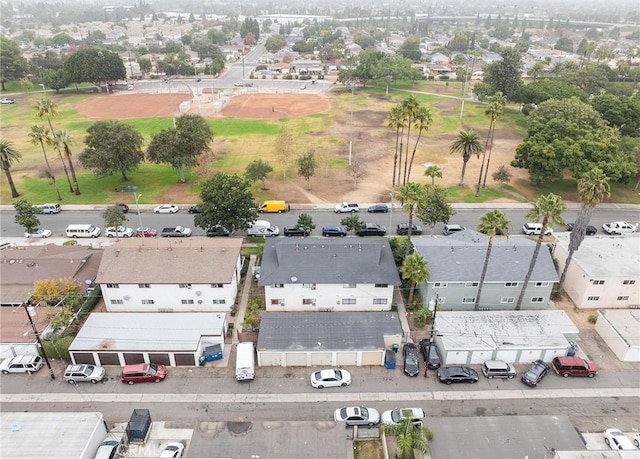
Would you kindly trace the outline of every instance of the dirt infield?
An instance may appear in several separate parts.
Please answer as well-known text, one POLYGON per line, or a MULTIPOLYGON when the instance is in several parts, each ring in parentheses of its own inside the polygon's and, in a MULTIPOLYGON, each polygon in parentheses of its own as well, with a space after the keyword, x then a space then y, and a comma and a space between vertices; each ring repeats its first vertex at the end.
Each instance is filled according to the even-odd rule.
POLYGON ((179 106, 183 101, 189 100, 190 95, 186 93, 158 94, 137 94, 125 93, 123 94, 115 94, 98 97, 83 103, 75 107, 79 112, 94 120, 115 119, 131 119, 149 117, 171 116, 178 111, 179 106))
POLYGON ((221 114, 227 117, 258 119, 271 119, 306 116, 327 111, 329 110, 331 105, 329 99, 324 96, 313 94, 246 94, 233 97, 224 107, 221 114))

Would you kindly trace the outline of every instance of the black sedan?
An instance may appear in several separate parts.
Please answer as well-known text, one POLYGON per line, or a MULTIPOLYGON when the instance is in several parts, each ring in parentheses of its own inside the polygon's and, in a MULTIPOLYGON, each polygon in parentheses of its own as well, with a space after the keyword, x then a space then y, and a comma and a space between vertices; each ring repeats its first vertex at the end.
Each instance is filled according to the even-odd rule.
POLYGON ((524 383, 531 387, 536 387, 537 385, 546 375, 549 372, 550 368, 548 364, 541 360, 535 360, 530 366, 525 373, 522 374, 521 379, 524 383))
POLYGON ((291 237, 303 237, 308 236, 310 232, 308 230, 296 226, 288 225, 289 226, 285 226, 283 232, 284 232, 284 236, 291 237))
MULTIPOLYGON (((589 236, 595 235, 597 232, 597 228, 591 225, 588 225, 586 229, 585 234, 589 236)), ((574 224, 575 223, 569 223, 567 226, 567 230, 571 232, 572 230, 573 232, 574 224)))
MULTIPOLYGON (((408 223, 400 223, 399 225, 398 223, 396 230, 396 234, 401 235, 407 235, 409 231, 408 230, 409 226, 408 223)), ((423 231, 422 227, 419 226, 419 225, 413 224, 412 225, 411 235, 422 235, 423 231)))
POLYGON ((197 214, 202 213, 202 210, 200 205, 196 204, 188 208, 188 213, 193 214, 197 214))
POLYGON ((365 236, 384 236, 386 233, 386 228, 383 226, 376 223, 366 223, 364 227, 356 231, 356 235, 364 237, 365 236))
POLYGON ((370 206, 366 210, 370 213, 386 213, 389 211, 389 207, 385 204, 377 204, 370 206))
POLYGON ((479 380, 478 373, 472 368, 461 366, 452 366, 448 367, 442 367, 437 370, 437 376, 440 381, 447 384, 458 383, 475 383, 479 380))
POLYGON ((225 237, 230 236, 230 232, 224 227, 220 225, 217 225, 213 227, 208 229, 207 228, 206 235, 208 237, 225 237))
POLYGON ((406 343, 403 348, 404 372, 408 375, 413 377, 418 376, 419 372, 418 350, 416 345, 412 343, 406 343))
POLYGON ((441 359, 436 345, 431 343, 430 339, 422 339, 419 344, 419 347, 425 362, 429 369, 438 369, 441 365, 441 359))
POLYGON ((129 206, 126 204, 122 203, 118 203, 114 205, 116 206, 115 207, 121 210, 125 214, 129 212, 129 206))

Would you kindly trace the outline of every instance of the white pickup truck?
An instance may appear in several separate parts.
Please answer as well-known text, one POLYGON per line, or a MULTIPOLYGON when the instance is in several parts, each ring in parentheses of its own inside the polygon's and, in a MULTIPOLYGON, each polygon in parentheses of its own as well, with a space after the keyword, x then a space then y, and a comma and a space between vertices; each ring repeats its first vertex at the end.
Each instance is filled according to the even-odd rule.
POLYGON ((633 233, 637 231, 637 225, 632 224, 626 222, 618 221, 616 222, 606 223, 602 225, 603 230, 607 233, 611 235, 619 235, 625 233, 633 233))
POLYGON ((350 213, 359 212, 359 208, 358 204, 352 203, 343 202, 334 206, 334 209, 336 213, 350 213))

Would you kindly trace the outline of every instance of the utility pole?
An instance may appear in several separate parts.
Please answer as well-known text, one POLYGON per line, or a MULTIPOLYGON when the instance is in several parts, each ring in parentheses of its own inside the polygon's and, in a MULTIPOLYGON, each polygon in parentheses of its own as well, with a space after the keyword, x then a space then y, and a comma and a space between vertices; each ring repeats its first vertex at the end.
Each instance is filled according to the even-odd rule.
POLYGON ((55 379, 55 375, 52 368, 47 356, 45 349, 42 343, 38 332, 35 324, 32 318, 34 316, 36 316, 36 312, 35 308, 31 305, 27 306, 26 300, 23 305, 27 314, 28 319, 31 326, 41 352, 47 366, 49 370, 51 379, 55 379))
POLYGON ((431 331, 429 343, 429 347, 426 360, 425 361, 425 370, 424 377, 426 378, 428 374, 428 363, 430 354, 431 346, 433 346, 433 342, 435 333, 435 323, 437 308, 439 301, 439 294, 435 291, 435 297, 432 297, 429 303, 430 308, 433 308, 433 312, 432 321, 431 331))

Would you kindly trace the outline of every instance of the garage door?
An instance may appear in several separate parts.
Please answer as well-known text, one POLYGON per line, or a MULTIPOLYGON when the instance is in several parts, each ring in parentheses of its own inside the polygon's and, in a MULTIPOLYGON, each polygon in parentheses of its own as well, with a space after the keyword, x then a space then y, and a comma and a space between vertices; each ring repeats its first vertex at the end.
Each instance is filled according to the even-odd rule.
POLYGON ((126 365, 145 363, 144 356, 143 354, 139 353, 124 353, 123 355, 125 362, 126 365))
POLYGON ((294 353, 287 353, 286 356, 285 364, 287 367, 298 366, 307 366, 307 352, 296 352, 294 353))
POLYGON ((455 365, 466 364, 469 353, 468 351, 450 351, 446 353, 445 364, 450 365, 455 365))
POLYGON ((149 361, 153 363, 161 364, 166 366, 170 366, 170 361, 169 354, 163 353, 150 353, 149 356, 149 361))
POLYGON ((95 365, 96 363, 94 359, 93 353, 75 353, 74 351, 73 356, 74 361, 78 364, 88 364, 95 365))
POLYGON ((516 363, 518 352, 517 350, 498 350, 495 360, 501 360, 510 363, 516 363))
POLYGON ((100 365, 104 366, 109 365, 115 365, 119 366, 121 365, 118 354, 116 353, 98 353, 98 356, 100 360, 100 365))
POLYGON ((366 366, 378 366, 383 365, 384 360, 383 355, 383 351, 378 351, 374 352, 363 352, 361 358, 361 365, 366 366))
POLYGON ((260 366, 281 366, 281 353, 277 352, 259 352, 259 358, 260 366))
POLYGON ((179 354, 175 353, 174 356, 176 364, 176 366, 194 366, 196 365, 195 358, 193 354, 179 354))
POLYGON ((332 366, 332 352, 311 352, 311 366, 332 366))
POLYGON ((471 355, 471 364, 481 364, 485 361, 487 360, 491 360, 493 354, 493 350, 485 350, 481 351, 473 351, 471 355))
POLYGON ((534 361, 542 358, 543 354, 543 350, 522 350, 518 359, 517 363, 530 363, 534 361))
POLYGON ((337 366, 357 366, 357 352, 338 352, 337 357, 337 366))

